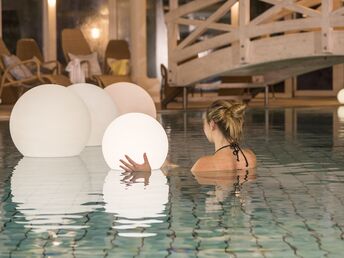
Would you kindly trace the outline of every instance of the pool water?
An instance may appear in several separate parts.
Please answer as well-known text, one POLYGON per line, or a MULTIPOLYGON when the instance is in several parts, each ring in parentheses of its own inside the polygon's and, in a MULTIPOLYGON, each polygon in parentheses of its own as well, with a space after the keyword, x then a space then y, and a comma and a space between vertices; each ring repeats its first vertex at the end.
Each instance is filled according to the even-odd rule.
POLYGON ((338 117, 336 108, 296 108, 292 109, 248 109, 243 146, 253 149, 257 155, 258 169, 246 171, 210 173, 195 177, 190 173, 190 168, 198 157, 213 153, 213 148, 202 134, 202 111, 190 111, 186 113, 174 111, 160 113, 159 118, 169 137, 170 147, 168 159, 171 164, 168 171, 153 171, 149 173, 124 174, 109 170, 102 157, 101 149, 97 147, 88 148, 78 157, 50 159, 23 158, 13 145, 9 135, 8 122, 0 122, 0 257, 313 257, 344 257, 344 120, 338 117))

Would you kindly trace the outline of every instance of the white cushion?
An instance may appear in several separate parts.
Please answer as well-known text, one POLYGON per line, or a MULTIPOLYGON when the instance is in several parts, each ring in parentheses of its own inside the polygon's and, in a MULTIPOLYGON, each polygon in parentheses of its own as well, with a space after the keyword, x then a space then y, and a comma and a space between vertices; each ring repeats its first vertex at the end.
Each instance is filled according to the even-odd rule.
MULTIPOLYGON (((12 76, 16 79, 19 80, 29 78, 33 76, 32 72, 24 65, 22 64, 16 66, 9 71, 12 76)), ((4 64, 6 67, 7 68, 13 65, 18 64, 22 61, 16 56, 14 55, 7 56, 9 55, 4 55, 2 56, 4 64)))
POLYGON ((102 74, 100 66, 98 61, 97 52, 94 52, 88 55, 76 55, 69 53, 68 54, 68 55, 71 60, 78 59, 82 62, 83 61, 88 61, 88 64, 87 63, 83 63, 82 65, 82 69, 84 70, 87 77, 89 77, 93 75, 100 75, 102 74), (88 71, 88 68, 90 65, 90 71, 88 71))

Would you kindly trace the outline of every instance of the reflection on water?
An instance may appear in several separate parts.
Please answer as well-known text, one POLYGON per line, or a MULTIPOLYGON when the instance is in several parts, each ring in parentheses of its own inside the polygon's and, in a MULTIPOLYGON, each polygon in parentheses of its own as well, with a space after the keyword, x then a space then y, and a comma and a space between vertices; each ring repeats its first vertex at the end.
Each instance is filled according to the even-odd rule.
POLYGON ((51 229, 69 228, 81 228, 86 227, 75 222, 83 216, 79 213, 89 212, 100 205, 84 205, 87 203, 94 203, 99 201, 99 196, 88 194, 93 191, 94 181, 91 176, 84 163, 79 157, 63 158, 30 158, 24 157, 19 162, 14 171, 11 179, 12 199, 17 205, 17 210, 21 212, 17 217, 23 217, 18 223, 22 223, 27 227, 33 228, 35 231, 40 232, 51 229))
POLYGON ((226 171, 204 172, 193 172, 195 178, 200 185, 213 186, 213 189, 207 192, 207 196, 208 196, 205 200, 205 211, 208 213, 215 212, 219 211, 223 209, 222 204, 228 198, 233 198, 240 203, 239 209, 241 209, 246 206, 246 205, 249 200, 245 194, 248 192, 244 191, 241 191, 246 183, 246 185, 252 181, 256 179, 255 173, 255 169, 251 169, 249 170, 226 171))
POLYGON ((168 197, 169 189, 166 177, 161 170, 153 170, 155 171, 142 173, 143 172, 127 173, 122 173, 118 171, 110 171, 105 180, 103 188, 103 192, 106 212, 113 213, 116 217, 114 228, 119 230, 119 236, 136 237, 156 236, 157 232, 149 232, 148 229, 152 223, 162 223, 162 221, 157 218, 164 217, 165 206, 168 201, 168 197), (140 231, 144 228, 144 232, 140 231))

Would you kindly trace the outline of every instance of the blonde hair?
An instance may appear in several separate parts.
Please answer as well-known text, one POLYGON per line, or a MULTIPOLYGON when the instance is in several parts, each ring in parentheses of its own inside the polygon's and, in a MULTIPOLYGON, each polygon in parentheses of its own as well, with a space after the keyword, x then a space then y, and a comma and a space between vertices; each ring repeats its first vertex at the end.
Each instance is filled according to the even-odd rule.
POLYGON ((228 140, 238 143, 242 135, 243 130, 244 116, 246 105, 238 102, 222 100, 219 100, 212 103, 208 109, 206 113, 206 118, 207 122, 214 121, 219 128, 219 129, 228 140))

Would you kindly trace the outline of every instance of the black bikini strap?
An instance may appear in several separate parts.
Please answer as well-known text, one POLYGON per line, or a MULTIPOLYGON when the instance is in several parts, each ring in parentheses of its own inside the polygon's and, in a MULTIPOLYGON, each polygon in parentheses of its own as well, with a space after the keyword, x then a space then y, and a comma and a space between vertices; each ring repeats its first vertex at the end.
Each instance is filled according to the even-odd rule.
POLYGON ((229 147, 231 147, 230 143, 229 145, 227 145, 223 146, 216 150, 214 154, 223 149, 229 147))
POLYGON ((240 147, 238 143, 231 143, 230 146, 231 149, 233 149, 233 156, 234 154, 237 158, 237 161, 239 161, 239 151, 241 152, 245 160, 246 166, 247 168, 248 166, 248 161, 245 155, 240 147))
POLYGON ((233 149, 233 155, 237 157, 237 161, 239 161, 239 151, 241 152, 244 158, 246 163, 246 167, 248 167, 248 161, 245 155, 239 145, 240 144, 233 142, 235 143, 232 143, 228 145, 223 146, 216 150, 214 154, 223 149, 229 147, 232 149, 233 149))

